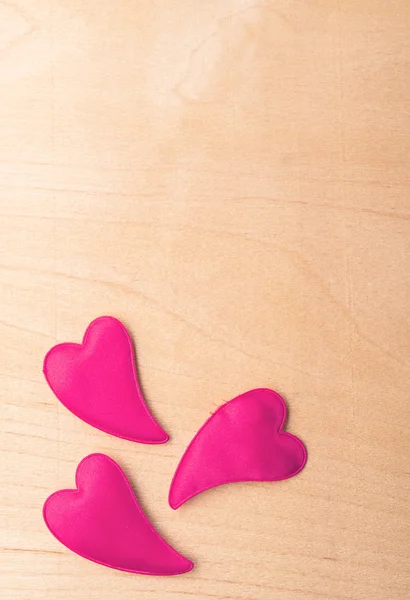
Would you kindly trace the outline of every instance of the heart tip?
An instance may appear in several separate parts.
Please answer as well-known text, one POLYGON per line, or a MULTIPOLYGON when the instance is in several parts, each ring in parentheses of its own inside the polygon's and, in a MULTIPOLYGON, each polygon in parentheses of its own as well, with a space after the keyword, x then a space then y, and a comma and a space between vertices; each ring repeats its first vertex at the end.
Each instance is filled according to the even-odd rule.
POLYGON ((159 445, 164 444, 169 441, 170 437, 166 432, 162 431, 156 431, 142 436, 140 432, 134 434, 130 436, 122 436, 126 439, 134 442, 139 443, 150 445, 159 445))
POLYGON ((194 564, 192 561, 181 555, 180 556, 183 560, 179 567, 175 568, 174 575, 181 575, 190 572, 194 568, 194 564))
POLYGON ((151 439, 153 440, 148 443, 160 445, 166 443, 169 441, 170 437, 167 433, 163 431, 162 434, 158 435, 158 437, 151 439))
POLYGON ((187 559, 187 564, 186 569, 181 573, 187 573, 193 570, 194 566, 194 563, 191 561, 187 559))
POLYGON ((165 431, 163 437, 159 443, 162 444, 167 443, 170 439, 170 437, 165 431))
POLYGON ((184 500, 181 501, 173 499, 171 496, 172 495, 169 495, 168 502, 169 506, 174 510, 177 510, 184 502, 184 500))

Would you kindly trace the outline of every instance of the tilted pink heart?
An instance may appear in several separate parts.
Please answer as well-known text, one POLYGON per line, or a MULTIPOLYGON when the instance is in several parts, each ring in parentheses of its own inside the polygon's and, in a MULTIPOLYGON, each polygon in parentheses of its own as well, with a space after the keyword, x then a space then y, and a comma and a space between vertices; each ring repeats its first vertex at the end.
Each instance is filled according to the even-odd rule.
POLYGON ((138 382, 134 359, 133 347, 127 331, 120 321, 112 317, 104 316, 93 321, 86 330, 82 344, 62 343, 52 348, 44 359, 44 373, 48 383, 59 400, 78 417, 89 424, 107 433, 130 440, 143 443, 158 444, 166 442, 169 438, 165 431, 159 426, 150 413, 146 405, 138 382))
POLYGON ((189 499, 206 490, 227 483, 250 481, 276 481, 289 478, 300 472, 305 465, 307 458, 305 446, 296 436, 282 431, 286 416, 286 406, 281 396, 270 389, 255 389, 239 396, 221 406, 205 423, 195 436, 185 452, 178 466, 171 484, 169 495, 169 503, 172 508, 176 509, 189 499))
POLYGON ((83 459, 78 466, 76 473, 76 481, 77 489, 56 491, 46 500, 43 510, 44 520, 51 533, 63 544, 72 551, 87 559, 112 568, 135 573, 154 575, 175 575, 190 571, 193 567, 193 563, 174 550, 158 533, 147 519, 136 499, 125 475, 117 463, 104 454, 92 454, 83 459))

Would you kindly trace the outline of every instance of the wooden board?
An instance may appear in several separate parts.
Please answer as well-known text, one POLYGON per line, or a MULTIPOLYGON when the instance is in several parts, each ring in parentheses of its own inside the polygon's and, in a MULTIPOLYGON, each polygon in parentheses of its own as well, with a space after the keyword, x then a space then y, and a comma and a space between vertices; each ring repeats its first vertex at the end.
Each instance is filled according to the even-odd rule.
POLYGON ((119 0, 10 0, 0 3, 0 138, 1 416, 0 595, 3 600, 184 600, 406 600, 410 597, 409 462, 409 294, 410 13, 407 0, 281 0, 256 2, 251 0, 119 0), (71 554, 48 533, 41 519, 42 502, 54 489, 73 486, 75 466, 82 457, 94 451, 107 452, 125 468, 149 517, 168 540, 197 563, 192 574, 173 578, 135 576, 106 569, 71 554), (310 459, 302 475, 283 483, 227 486, 203 494, 174 513, 166 504, 169 483, 181 453, 204 420, 222 402, 252 387, 270 386, 284 395, 291 411, 287 427, 307 443, 310 459), (100 314, 112 314, 125 321, 136 341, 142 384, 150 407, 173 438, 163 447, 141 446, 108 436, 79 421, 57 402, 41 375, 45 352, 58 341, 80 341, 87 323, 100 314))

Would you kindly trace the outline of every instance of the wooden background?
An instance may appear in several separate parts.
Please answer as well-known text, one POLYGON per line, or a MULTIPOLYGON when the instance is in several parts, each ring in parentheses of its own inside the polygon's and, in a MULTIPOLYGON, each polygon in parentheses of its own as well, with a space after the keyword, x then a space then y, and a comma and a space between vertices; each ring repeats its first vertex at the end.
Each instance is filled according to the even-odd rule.
POLYGON ((409 463, 409 307, 410 12, 407 0, 206 0, 0 0, 0 15, 1 413, 0 597, 4 600, 333 600, 408 600, 410 596, 409 463), (98 566, 67 551, 46 531, 41 514, 42 502, 54 489, 73 486, 75 466, 89 452, 106 451, 125 468, 148 515, 166 538, 197 564, 188 576, 161 578, 130 575, 98 566), (301 476, 276 484, 243 484, 211 490, 174 512, 167 505, 168 486, 180 455, 200 425, 220 403, 248 389, 268 385, 282 393, 290 406, 289 429, 307 442, 309 462, 301 476), (80 341, 88 322, 105 313, 123 319, 135 338, 143 387, 150 407, 173 438, 166 446, 150 447, 115 439, 77 420, 54 397, 41 376, 43 355, 58 341, 80 341))

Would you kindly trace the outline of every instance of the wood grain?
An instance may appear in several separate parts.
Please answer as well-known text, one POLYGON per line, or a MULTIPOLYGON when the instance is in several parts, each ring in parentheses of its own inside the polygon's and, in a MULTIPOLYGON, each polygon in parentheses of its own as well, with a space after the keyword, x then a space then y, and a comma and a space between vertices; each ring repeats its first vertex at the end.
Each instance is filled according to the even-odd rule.
POLYGON ((2 242, 0 250, 2 358, 1 362, 0 595, 3 600, 135 600, 408 600, 410 595, 408 358, 409 354, 410 16, 407 0, 252 0, 123 0, 119 2, 80 0, 10 0, 0 3, 0 202, 2 242), (133 576, 97 566, 70 553, 48 534, 41 517, 42 501, 55 489, 72 486, 76 462, 91 451, 107 452, 125 468, 148 515, 171 543, 197 563, 192 574, 173 578, 133 576), (291 409, 287 427, 307 442, 310 462, 299 477, 277 484, 226 486, 201 495, 174 513, 167 505, 168 486, 180 455, 199 426, 221 402, 257 385, 273 387, 285 396, 291 409), (110 437, 79 421, 56 401, 41 375, 43 355, 56 341, 79 341, 88 322, 102 313, 122 318, 135 336, 141 378, 149 405, 173 438, 163 447, 142 446, 110 437))

